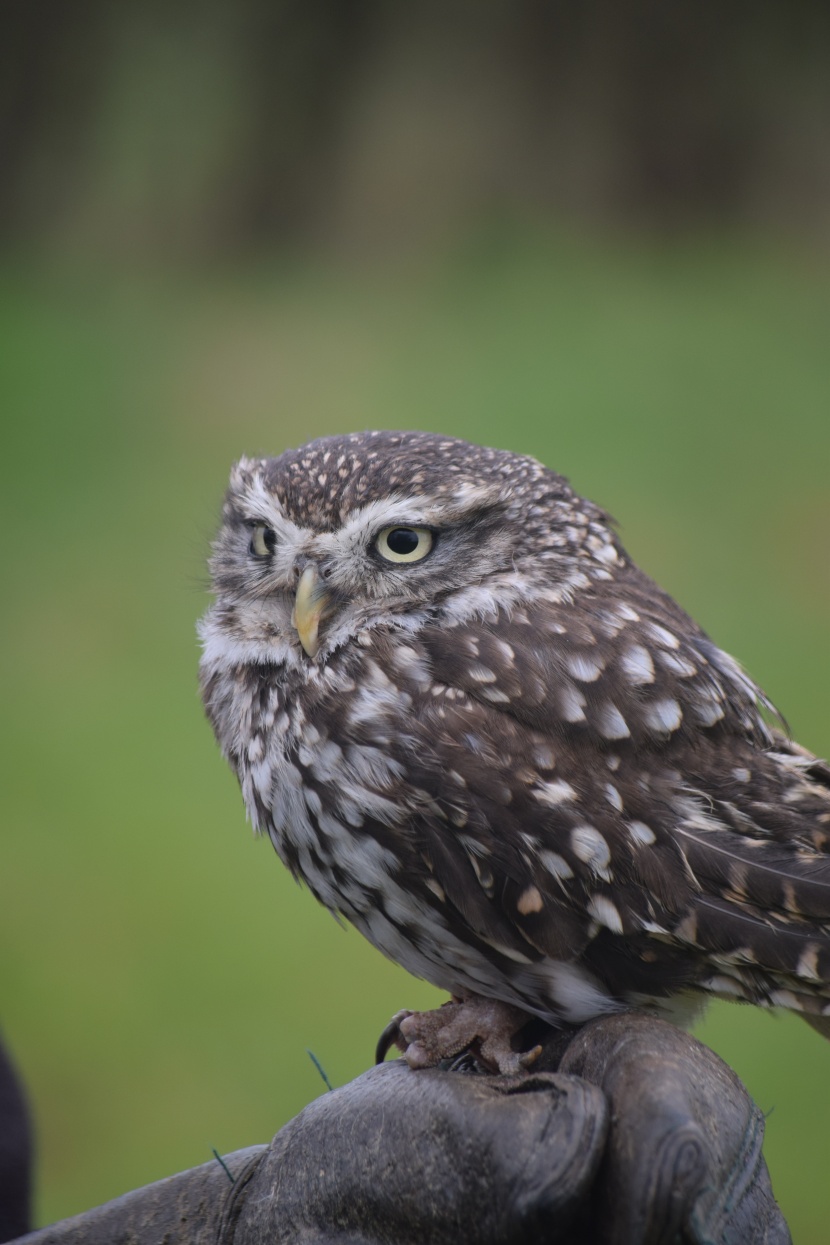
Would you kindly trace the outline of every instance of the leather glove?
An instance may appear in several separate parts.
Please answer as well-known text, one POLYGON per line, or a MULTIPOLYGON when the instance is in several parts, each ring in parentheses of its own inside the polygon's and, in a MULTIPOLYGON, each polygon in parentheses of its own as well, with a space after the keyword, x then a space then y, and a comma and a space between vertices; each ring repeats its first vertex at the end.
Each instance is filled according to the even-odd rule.
POLYGON ((348 1085, 318 1098, 277 1134, 271 1145, 224 1157, 228 1173, 216 1162, 132 1193, 108 1205, 25 1238, 29 1245, 153 1245, 162 1238, 172 1245, 273 1245, 499 1245, 503 1243, 576 1245, 787 1245, 791 1237, 773 1197, 761 1149, 764 1119, 733 1072, 711 1051, 669 1024, 636 1012, 594 1020, 576 1032, 548 1034, 532 1071, 515 1077, 483 1074, 470 1056, 454 1060, 451 1067, 413 1071, 400 1060, 376 1067, 348 1085))

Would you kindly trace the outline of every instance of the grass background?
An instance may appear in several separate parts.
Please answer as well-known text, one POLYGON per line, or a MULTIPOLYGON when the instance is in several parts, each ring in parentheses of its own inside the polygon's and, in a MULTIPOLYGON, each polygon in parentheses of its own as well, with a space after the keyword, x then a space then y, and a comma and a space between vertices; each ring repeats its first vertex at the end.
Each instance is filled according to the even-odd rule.
MULTIPOLYGON (((37 1223, 64 1217, 222 1152, 266 1139, 324 1088, 305 1051, 310 1046, 337 1085, 369 1066, 377 1032, 399 1006, 430 1006, 440 995, 386 962, 353 932, 344 933, 284 872, 267 842, 251 839, 235 782, 221 762, 197 700, 195 622, 207 603, 204 561, 230 463, 242 453, 274 453, 316 435, 369 427, 420 427, 533 453, 617 515, 627 547, 764 685, 803 744, 830 754, 830 490, 830 296, 825 265, 798 253, 725 238, 638 246, 532 234, 477 240, 429 265, 331 266, 289 258, 208 275, 47 268, 18 258, 0 266, 0 485, 3 548, 1 981, 4 1031, 33 1097, 38 1139, 37 1223)), ((716 1004, 698 1033, 734 1066, 769 1117, 766 1148, 775 1188, 799 1245, 826 1242, 826 1120, 830 1114, 830 1051, 805 1024, 716 1004)))

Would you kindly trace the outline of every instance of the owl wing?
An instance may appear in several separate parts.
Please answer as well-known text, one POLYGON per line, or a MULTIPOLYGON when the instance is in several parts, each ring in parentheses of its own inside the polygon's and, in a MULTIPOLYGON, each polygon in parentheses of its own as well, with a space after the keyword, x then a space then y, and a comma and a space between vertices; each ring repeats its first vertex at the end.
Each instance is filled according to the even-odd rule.
POLYGON ((830 981, 830 781, 827 768, 768 728, 759 708, 767 703, 759 689, 658 589, 635 580, 622 599, 605 592, 563 605, 546 604, 420 633, 417 641, 432 676, 415 701, 421 732, 419 758, 410 751, 406 767, 414 789, 427 793, 432 808, 422 810, 420 851, 439 888, 469 927, 505 948, 587 963, 616 994, 672 992, 690 983, 754 1001, 818 1010, 809 996, 830 981))

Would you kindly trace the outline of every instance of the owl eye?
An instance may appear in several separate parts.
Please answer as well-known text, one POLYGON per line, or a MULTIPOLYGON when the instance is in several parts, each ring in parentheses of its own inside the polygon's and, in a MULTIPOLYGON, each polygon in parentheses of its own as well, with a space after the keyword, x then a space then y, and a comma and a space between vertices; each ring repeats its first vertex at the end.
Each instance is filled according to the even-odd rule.
POLYGON ((392 526, 381 530, 375 539, 375 548, 385 560, 396 563, 408 563, 420 561, 427 556, 433 546, 434 540, 433 533, 428 529, 420 527, 392 526))
POLYGON ((249 550, 252 555, 261 558, 270 557, 276 545, 276 532, 264 523, 255 523, 252 528, 249 550))

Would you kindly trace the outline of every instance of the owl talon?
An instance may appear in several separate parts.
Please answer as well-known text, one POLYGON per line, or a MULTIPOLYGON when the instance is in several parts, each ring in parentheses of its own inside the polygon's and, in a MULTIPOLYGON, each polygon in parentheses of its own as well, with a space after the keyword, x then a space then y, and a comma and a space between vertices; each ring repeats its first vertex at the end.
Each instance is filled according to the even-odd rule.
POLYGON ((377 1042, 375 1054, 375 1065, 380 1064, 384 1062, 388 1053, 393 1046, 397 1046, 402 1053, 406 1051, 406 1042, 402 1039, 400 1026, 402 1022, 413 1014, 410 1010, 403 1009, 395 1014, 383 1030, 377 1042))
POLYGON ((522 1070, 528 1070, 537 1060, 542 1053, 543 1047, 537 1044, 534 1048, 520 1055, 519 1062, 522 1070))
POLYGON ((381 1062, 393 1044, 402 1051, 407 1063, 413 1070, 434 1067, 469 1050, 480 1064, 492 1072, 515 1075, 525 1071, 536 1061, 542 1049, 539 1045, 528 1051, 517 1051, 512 1048, 511 1039, 528 1021, 528 1016, 519 1009, 494 1000, 471 996, 464 1000, 454 1000, 433 1011, 418 1013, 403 1011, 396 1015, 382 1033, 377 1049, 377 1060, 381 1062))

